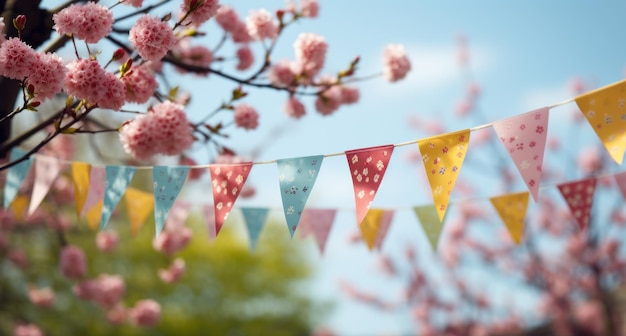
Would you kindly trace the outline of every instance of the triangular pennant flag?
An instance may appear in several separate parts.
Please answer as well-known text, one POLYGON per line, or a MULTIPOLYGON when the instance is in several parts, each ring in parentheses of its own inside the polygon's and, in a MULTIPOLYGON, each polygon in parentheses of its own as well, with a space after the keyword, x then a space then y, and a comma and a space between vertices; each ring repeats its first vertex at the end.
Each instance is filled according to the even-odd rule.
POLYGON ((215 213, 216 234, 219 234, 221 229, 245 183, 252 167, 252 162, 247 163, 231 164, 224 164, 210 165, 210 172, 212 181, 212 185, 215 213))
POLYGON ((548 125, 549 107, 536 110, 493 123, 493 127, 500 140, 516 165, 519 171, 535 201, 538 201, 538 196, 542 170, 543 160, 547 136, 548 125))
POLYGON ((625 199, 626 199, 626 171, 624 172, 619 173, 615 175, 614 174, 614 178, 618 187, 622 194, 625 199))
POLYGON ((558 188, 568 205, 572 214, 578 223, 581 230, 586 228, 589 224, 591 215, 591 209, 593 202, 594 194, 597 180, 594 178, 584 180, 571 182, 558 185, 558 188))
POLYGON ((49 191, 53 183, 59 175, 61 168, 60 162, 56 158, 38 156, 35 160, 35 173, 34 184, 27 214, 29 215, 33 213, 41 203, 49 191))
MULTIPOLYGON (((6 178, 4 189, 4 209, 8 208, 18 192, 24 180, 30 169, 32 162, 32 158, 29 158, 9 168, 6 178)), ((25 156, 28 153, 18 148, 13 148, 10 155, 10 162, 15 161, 25 156)))
POLYGON ((440 220, 442 222, 448 207, 449 199, 465 158, 468 146, 470 134, 470 129, 421 140, 418 143, 419 149, 431 188, 434 202, 440 220))
POLYGON ((575 100, 579 108, 604 145, 615 162, 621 166, 626 148, 626 81, 622 81, 579 96, 575 100))
POLYGON ((127 188, 126 192, 124 196, 127 212, 129 222, 131 226, 131 234, 136 235, 154 208, 154 195, 151 193, 139 190, 131 187, 132 188, 127 188))
POLYGON ((19 195, 14 198, 14 199, 10 206, 10 210, 12 211, 16 221, 19 222, 23 221, 25 217, 26 211, 29 205, 29 199, 27 196, 23 195, 19 195))
POLYGON ((247 228, 249 234, 250 242, 250 246, 253 251, 256 247, 258 239, 266 221, 269 209, 265 208, 253 208, 245 207, 241 208, 242 212, 247 228))
POLYGON ((214 204, 206 204, 202 206, 202 211, 205 219, 207 223, 208 238, 210 242, 214 240, 215 239, 217 235, 216 231, 215 214, 215 209, 213 205, 214 204))
POLYGON ((101 215, 101 224, 100 229, 104 230, 113 212, 113 211, 124 194, 134 175, 135 171, 135 167, 125 166, 105 166, 106 176, 106 182, 101 215))
POLYGON ((153 169, 154 197, 155 201, 154 206, 155 222, 156 236, 158 237, 164 226, 168 216, 169 212, 173 205, 180 191, 183 187, 189 171, 189 167, 183 166, 176 167, 156 166, 153 169))
POLYGON ((315 238, 316 242, 321 253, 323 254, 325 249, 326 243, 335 218, 336 213, 336 209, 306 209, 302 212, 301 223, 298 230, 303 239, 312 234, 315 238))
POLYGON ((103 199, 104 195, 105 186, 106 178, 106 172, 104 167, 93 166, 90 170, 89 181, 89 186, 86 199, 82 209, 80 209, 80 215, 85 216, 87 211, 92 211, 95 205, 103 199))
POLYGON ((513 240, 516 244, 520 244, 522 238, 524 234, 525 221, 529 192, 516 193, 508 194, 496 197, 490 198, 492 204, 500 216, 508 230, 513 240))
POLYGON ((76 209, 77 219, 80 219, 82 210, 86 202, 89 188, 91 165, 87 163, 81 162, 72 162, 71 168, 72 172, 72 179, 74 187, 75 207, 76 209))
POLYGON ((423 229, 430 244, 434 251, 436 251, 443 227, 443 223, 440 219, 436 209, 434 205, 428 205, 424 206, 413 207, 414 212, 418 219, 423 229))
POLYGON ((91 208, 87 209, 84 210, 86 210, 84 215, 88 225, 92 230, 96 230, 98 226, 99 223, 101 223, 101 217, 104 200, 102 199, 101 199, 95 203, 91 208))
POLYGON ((363 238, 365 241, 370 251, 381 245, 388 227, 390 224, 393 217, 393 211, 388 211, 381 209, 370 209, 367 213, 359 227, 363 238))
POLYGON ((350 169, 350 174, 352 178, 356 208, 357 225, 360 225, 367 213, 383 178, 393 151, 394 145, 385 145, 383 146, 373 147, 347 151, 345 153, 350 169))
POLYGON ((290 233, 292 238, 300 221, 301 215, 319 172, 324 157, 324 155, 313 156, 287 159, 282 159, 277 161, 280 188, 285 216, 290 233))

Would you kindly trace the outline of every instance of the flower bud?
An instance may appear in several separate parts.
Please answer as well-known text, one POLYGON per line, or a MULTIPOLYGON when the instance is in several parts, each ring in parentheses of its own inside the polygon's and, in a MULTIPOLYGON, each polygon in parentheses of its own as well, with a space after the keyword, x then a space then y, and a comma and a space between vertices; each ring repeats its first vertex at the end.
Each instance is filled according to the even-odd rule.
POLYGON ((122 48, 119 48, 113 53, 111 61, 116 61, 121 59, 126 55, 126 51, 122 48))
POLYGON ((14 19, 13 20, 13 24, 16 30, 17 29, 19 31, 23 30, 25 28, 26 20, 26 16, 24 15, 19 15, 14 19))

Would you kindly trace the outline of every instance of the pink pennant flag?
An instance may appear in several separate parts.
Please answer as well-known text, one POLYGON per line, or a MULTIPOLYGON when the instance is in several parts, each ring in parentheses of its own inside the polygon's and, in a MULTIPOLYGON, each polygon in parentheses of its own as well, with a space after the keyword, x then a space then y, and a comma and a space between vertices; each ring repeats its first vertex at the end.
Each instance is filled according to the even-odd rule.
POLYGON ((104 167, 92 166, 91 168, 89 180, 89 187, 86 199, 83 207, 80 212, 81 216, 85 216, 86 212, 93 208, 99 201, 103 200, 105 187, 106 177, 106 171, 104 167))
POLYGON ((216 237, 217 236, 216 231, 215 214, 215 210, 213 204, 207 204, 202 206, 202 210, 204 215, 204 217, 207 223, 208 235, 209 242, 213 241, 216 237))
POLYGON ((219 234, 222 227, 243 187, 252 167, 252 162, 247 163, 231 164, 222 164, 210 165, 210 172, 211 176, 214 202, 215 214, 216 234, 219 234))
POLYGON ((385 173, 394 148, 393 144, 347 151, 345 153, 349 166, 354 188, 354 193, 356 206, 357 224, 359 227, 365 217, 379 187, 385 173))
POLYGON ((35 159, 35 176, 33 189, 28 211, 28 215, 32 214, 42 202, 59 174, 61 169, 61 164, 57 159, 49 157, 43 157, 37 156, 35 159))
POLYGON ((626 171, 624 172, 619 173, 615 175, 614 174, 614 178, 618 187, 622 194, 625 199, 626 199, 626 171))
POLYGON ((516 165, 529 190, 535 201, 538 201, 538 196, 547 135, 548 125, 549 108, 546 107, 496 122, 493 127, 500 140, 516 165))
POLYGON ((299 232, 301 237, 304 238, 308 237, 309 235, 313 235, 320 251, 323 255, 325 249, 326 243, 335 218, 336 213, 336 209, 311 209, 305 208, 301 216, 300 224, 297 229, 299 232))
POLYGON ((590 179, 566 183, 558 185, 558 188, 568 205, 572 214, 578 223, 581 230, 585 229, 589 225, 591 213, 591 209, 593 201, 596 184, 596 178, 590 178, 590 179))

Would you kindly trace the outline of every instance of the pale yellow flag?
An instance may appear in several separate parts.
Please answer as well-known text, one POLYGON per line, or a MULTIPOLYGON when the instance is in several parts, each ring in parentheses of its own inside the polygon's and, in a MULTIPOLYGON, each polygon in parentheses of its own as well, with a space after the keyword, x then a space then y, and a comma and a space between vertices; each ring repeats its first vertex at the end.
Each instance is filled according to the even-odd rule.
POLYGON ((154 209, 154 196, 152 193, 146 192, 133 188, 128 188, 124 196, 129 220, 131 227, 131 232, 133 235, 137 234, 143 224, 154 209))
POLYGON ((578 106, 604 145, 615 162, 621 166, 626 148, 626 81, 621 81, 577 97, 575 100, 578 106))
POLYGON ((103 206, 103 200, 99 200, 92 208, 88 209, 86 213, 85 214, 85 218, 87 222, 89 227, 93 230, 95 230, 100 227, 102 210, 103 206))
POLYGON ((527 192, 521 192, 517 193, 508 194, 496 197, 490 198, 492 204, 500 216, 515 243, 520 244, 524 232, 526 212, 528 203, 529 193, 527 192))
POLYGON ((13 202, 11 203, 10 208, 14 215, 16 220, 19 222, 23 221, 25 218, 25 212, 29 205, 30 201, 27 196, 22 195, 18 195, 18 196, 14 198, 13 202))
POLYGON ((362 236, 368 247, 370 251, 375 247, 377 238, 385 210, 379 209, 370 209, 366 214, 364 218, 359 227, 362 236))
POLYGON ((72 162, 72 178, 74 185, 75 204, 76 210, 77 218, 80 219, 80 215, 85 204, 87 197, 89 188, 91 165, 87 163, 81 162, 72 162))
POLYGON ((469 142, 470 134, 470 129, 446 134, 418 141, 419 150, 421 154, 424 166, 431 188, 434 203, 440 222, 442 222, 448 207, 449 199, 465 158, 469 142))

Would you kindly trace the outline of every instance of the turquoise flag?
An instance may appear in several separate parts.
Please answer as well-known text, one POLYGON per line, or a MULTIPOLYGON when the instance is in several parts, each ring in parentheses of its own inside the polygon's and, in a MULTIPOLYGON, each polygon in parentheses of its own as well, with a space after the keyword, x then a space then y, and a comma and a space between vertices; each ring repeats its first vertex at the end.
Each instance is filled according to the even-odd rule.
POLYGON ((254 250, 256 246, 257 242, 266 220, 268 213, 268 208, 241 208, 248 231, 250 239, 250 245, 252 250, 254 250))
POLYGON ((277 164, 279 177, 279 181, 285 216, 290 233, 292 238, 298 225, 307 200, 310 194, 319 172, 324 156, 320 155, 314 156, 277 160, 277 164))
POLYGON ((174 167, 160 166, 155 166, 153 169, 153 179, 155 206, 154 205, 155 217, 155 224, 156 236, 158 237, 164 226, 169 213, 176 199, 186 180, 189 171, 189 167, 183 166, 174 167))
POLYGON ((135 167, 125 166, 105 166, 105 172, 106 179, 101 219, 101 230, 104 230, 113 212, 119 201, 124 194, 134 175, 135 171, 135 167))
MULTIPOLYGON (((32 158, 29 158, 9 168, 6 178, 4 189, 4 208, 8 208, 17 194, 24 180, 30 169, 32 162, 32 158)), ((16 161, 26 155, 26 152, 18 148, 13 148, 10 155, 10 162, 16 161)))

